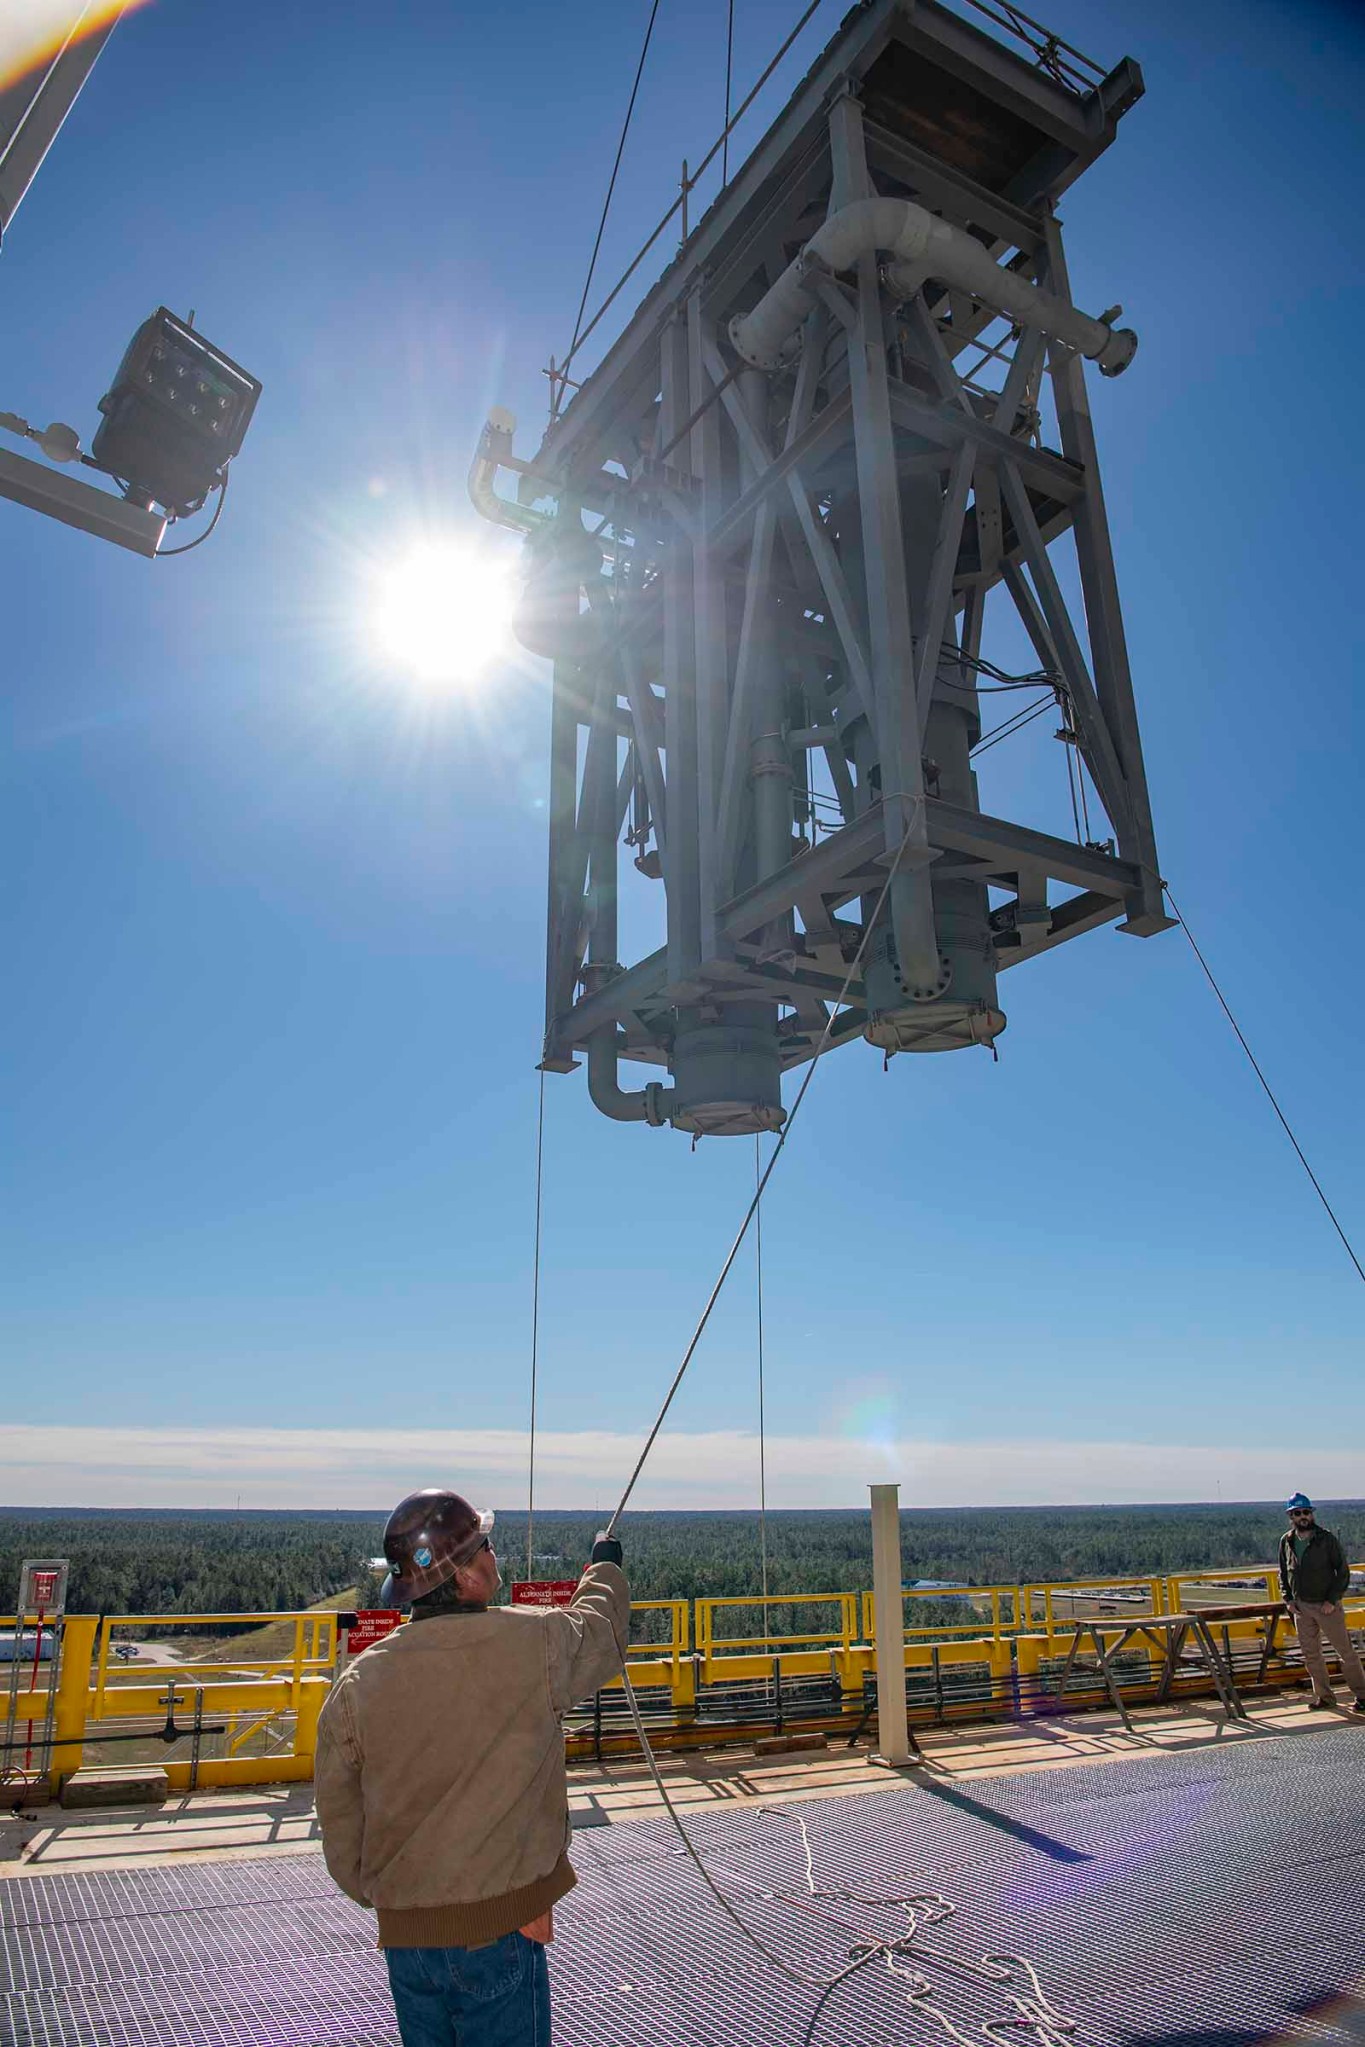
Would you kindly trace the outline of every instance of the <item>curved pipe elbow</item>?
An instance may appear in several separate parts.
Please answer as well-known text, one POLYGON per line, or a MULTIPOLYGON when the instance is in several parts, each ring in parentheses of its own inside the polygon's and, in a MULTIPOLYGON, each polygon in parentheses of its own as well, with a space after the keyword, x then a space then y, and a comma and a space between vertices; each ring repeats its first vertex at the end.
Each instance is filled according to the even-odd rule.
POLYGON ((618 1083, 618 1032, 613 1022, 594 1033, 587 1044, 587 1076, 589 1096, 597 1110, 612 1120, 622 1122, 645 1122, 652 1127, 661 1127, 669 1123, 674 1100, 674 1091, 655 1081, 636 1091, 623 1090, 618 1083))
POLYGON ((475 457, 468 475, 468 494, 475 509, 491 522, 526 535, 538 531, 544 523, 543 517, 533 510, 502 499, 493 487, 498 464, 483 454, 482 447, 475 457))
POLYGON ((999 265, 980 242, 911 201, 881 198, 856 201, 827 220, 751 312, 730 322, 730 337, 738 353, 753 366, 770 371, 789 363, 798 348, 800 324, 816 300, 807 272, 816 263, 836 273, 848 270, 864 255, 885 252, 887 284, 895 296, 908 297, 930 276, 969 293, 1019 325, 1036 328, 1097 362, 1104 375, 1119 375, 1136 353, 1137 336, 1079 312, 1071 304, 999 265))
POLYGON ((512 415, 499 408, 490 416, 483 429, 467 479, 468 494, 476 510, 489 521, 526 535, 540 530, 547 522, 547 516, 529 507, 501 498, 495 489, 495 479, 502 456, 510 455, 515 422, 512 415))

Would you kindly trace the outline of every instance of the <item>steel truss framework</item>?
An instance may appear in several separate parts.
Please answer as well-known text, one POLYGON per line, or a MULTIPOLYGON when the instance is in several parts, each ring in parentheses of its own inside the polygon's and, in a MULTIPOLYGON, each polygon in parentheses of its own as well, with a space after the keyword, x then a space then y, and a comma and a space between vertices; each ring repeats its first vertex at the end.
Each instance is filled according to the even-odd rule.
POLYGON ((555 500, 531 541, 525 638, 554 658, 545 1064, 566 1071, 586 1048, 595 1100, 611 1114, 715 1130, 774 1127, 782 1110, 721 1085, 712 1116, 677 1114, 677 1097, 616 1088, 618 1058, 670 1065, 688 1032, 729 1027, 733 1046, 775 1045, 774 1073, 809 1058, 827 1024, 892 863, 884 921, 831 1029, 832 1043, 865 1034, 892 1050, 989 1042, 1003 1023, 993 997, 997 972, 1113 920, 1144 937, 1167 926, 1083 363, 1070 348, 931 276, 892 278, 875 250, 839 276, 808 259, 805 323, 777 369, 746 364, 729 335, 833 213, 870 196, 909 199, 975 239, 998 263, 1070 304, 1055 198, 1107 144, 1142 83, 1130 62, 1084 96, 1031 66, 944 9, 880 0, 852 17, 528 464, 512 461, 510 435, 490 429, 482 452, 520 471, 520 516, 555 500), (981 811, 968 757, 981 732, 976 686, 991 595, 1018 614, 1108 822, 1075 843, 981 811), (637 887, 665 892, 667 943, 629 967, 618 959, 618 891, 633 858, 637 887), (1085 619, 1069 607, 1050 549, 1072 535, 1085 619), (943 120, 941 145, 933 124, 944 98, 976 124, 943 120))

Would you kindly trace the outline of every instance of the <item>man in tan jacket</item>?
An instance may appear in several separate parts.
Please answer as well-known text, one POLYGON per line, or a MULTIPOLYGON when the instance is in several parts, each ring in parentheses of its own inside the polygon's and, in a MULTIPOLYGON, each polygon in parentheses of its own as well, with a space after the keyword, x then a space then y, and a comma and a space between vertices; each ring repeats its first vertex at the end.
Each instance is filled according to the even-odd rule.
POLYGON ((405 2047, 550 2047, 550 2006, 545 1951, 552 1905, 573 1886, 561 1715, 621 1672, 627 1647, 630 1602, 618 1542, 600 1535, 571 1605, 562 1611, 489 1606, 502 1581, 490 1538, 493 1518, 450 1491, 431 1489, 405 1498, 387 1522, 384 1541, 394 1604, 412 1604, 411 1622, 359 1655, 333 1689, 319 1721, 315 1795, 327 1867, 341 1889, 374 1910, 405 2047))

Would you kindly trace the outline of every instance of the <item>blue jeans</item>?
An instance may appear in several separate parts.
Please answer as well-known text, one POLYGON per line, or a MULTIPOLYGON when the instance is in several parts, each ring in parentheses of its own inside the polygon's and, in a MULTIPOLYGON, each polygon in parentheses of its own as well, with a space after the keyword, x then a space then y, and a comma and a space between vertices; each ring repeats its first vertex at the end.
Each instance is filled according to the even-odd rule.
POLYGON ((548 1970, 544 1946, 516 1931, 479 1948, 392 1948, 384 1951, 403 2047, 550 2047, 551 2036, 548 1970))

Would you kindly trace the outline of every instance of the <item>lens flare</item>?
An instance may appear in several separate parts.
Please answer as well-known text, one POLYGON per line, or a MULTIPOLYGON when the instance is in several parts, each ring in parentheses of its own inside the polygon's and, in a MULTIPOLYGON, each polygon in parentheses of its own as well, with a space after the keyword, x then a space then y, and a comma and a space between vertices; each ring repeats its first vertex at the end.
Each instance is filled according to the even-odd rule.
POLYGON ((416 541, 375 573, 369 619, 376 655, 395 673, 427 690, 466 689, 510 649, 514 594, 509 560, 464 537, 448 536, 416 541))
POLYGON ((122 14, 144 4, 146 0, 94 0, 94 4, 82 6, 74 0, 11 0, 0 12, 0 92, 53 60, 68 42, 87 37, 109 26, 122 14))

